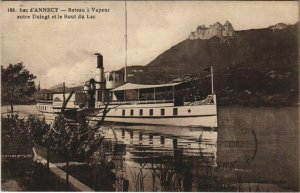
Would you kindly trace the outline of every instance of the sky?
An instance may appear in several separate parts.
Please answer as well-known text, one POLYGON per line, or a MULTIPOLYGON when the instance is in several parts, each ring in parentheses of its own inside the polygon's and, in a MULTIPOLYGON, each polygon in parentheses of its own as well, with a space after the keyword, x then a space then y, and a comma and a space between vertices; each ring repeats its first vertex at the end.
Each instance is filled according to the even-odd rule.
MULTIPOLYGON (((124 1, 88 1, 70 2, 52 1, 10 2, 1 2, 1 64, 5 66, 20 62, 35 75, 43 88, 47 88, 63 82, 67 85, 74 85, 87 80, 95 75, 96 61, 94 53, 99 52, 104 56, 104 63, 105 71, 117 70, 123 67, 125 62, 125 5, 124 1), (111 10, 96 15, 96 19, 87 19, 81 20, 63 19, 59 20, 17 19, 18 15, 25 14, 18 12, 10 13, 7 8, 21 8, 57 8, 61 9, 76 8, 106 8, 111 10)), ((256 1, 139 1, 127 1, 128 23, 128 65, 146 65, 166 50, 187 38, 191 31, 195 30, 200 24, 208 26, 217 22, 224 24, 227 20, 231 22, 235 30, 239 30, 263 28, 282 22, 292 24, 298 22, 298 1, 270 1, 266 2, 256 1)))

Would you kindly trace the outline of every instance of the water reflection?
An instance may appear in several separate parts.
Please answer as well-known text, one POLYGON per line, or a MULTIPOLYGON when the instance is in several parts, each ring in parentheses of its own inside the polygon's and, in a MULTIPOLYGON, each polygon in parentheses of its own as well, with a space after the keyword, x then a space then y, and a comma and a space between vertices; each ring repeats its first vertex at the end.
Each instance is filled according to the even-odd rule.
POLYGON ((133 125, 113 125, 107 126, 114 132, 108 132, 105 141, 99 149, 106 159, 99 167, 95 163, 91 169, 89 162, 82 164, 81 172, 71 174, 93 188, 103 191, 198 191, 281 191, 299 191, 299 123, 298 119, 299 113, 298 108, 220 108, 218 122, 219 126, 217 131, 210 128, 192 128, 133 125), (113 164, 111 168, 107 166, 111 160, 113 164), (91 182, 93 176, 93 185, 91 182), (81 177, 86 174, 85 178, 81 177))
POLYGON ((217 166, 216 156, 217 154, 217 131, 208 130, 204 130, 200 128, 180 128, 148 126, 127 126, 118 125, 112 126, 116 137, 117 150, 114 157, 116 181, 115 188, 116 191, 193 191, 200 190, 203 185, 209 186, 207 181, 205 184, 197 184, 198 180, 195 176, 208 175, 208 171, 217 166))

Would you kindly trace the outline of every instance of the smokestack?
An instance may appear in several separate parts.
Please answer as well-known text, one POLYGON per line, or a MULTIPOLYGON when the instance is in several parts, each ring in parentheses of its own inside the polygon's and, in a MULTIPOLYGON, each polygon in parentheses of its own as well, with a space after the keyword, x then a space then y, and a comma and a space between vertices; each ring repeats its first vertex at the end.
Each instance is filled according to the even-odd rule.
POLYGON ((96 88, 97 92, 96 93, 96 97, 97 101, 101 101, 104 102, 104 92, 100 92, 99 90, 104 90, 106 85, 105 84, 104 73, 103 60, 103 56, 99 53, 95 53, 95 54, 97 57, 97 61, 96 76, 95 81, 96 79, 96 88))
POLYGON ((95 53, 95 54, 97 57, 97 68, 103 68, 103 56, 99 53, 95 53))

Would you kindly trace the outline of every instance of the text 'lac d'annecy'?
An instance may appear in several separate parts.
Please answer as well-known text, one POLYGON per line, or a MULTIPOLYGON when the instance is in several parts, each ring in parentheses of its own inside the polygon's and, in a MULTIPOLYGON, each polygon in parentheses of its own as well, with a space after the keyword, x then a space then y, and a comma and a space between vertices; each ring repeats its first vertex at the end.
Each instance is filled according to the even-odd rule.
POLYGON ((42 19, 46 20, 51 19, 95 19, 95 14, 104 13, 106 13, 110 12, 110 9, 106 8, 96 8, 92 7, 90 8, 80 8, 82 9, 74 8, 61 9, 57 8, 21 8, 20 7, 19 12, 24 13, 32 13, 30 17, 30 15, 19 15, 18 14, 17 19, 42 19), (49 13, 52 15, 46 14, 44 13, 49 13))

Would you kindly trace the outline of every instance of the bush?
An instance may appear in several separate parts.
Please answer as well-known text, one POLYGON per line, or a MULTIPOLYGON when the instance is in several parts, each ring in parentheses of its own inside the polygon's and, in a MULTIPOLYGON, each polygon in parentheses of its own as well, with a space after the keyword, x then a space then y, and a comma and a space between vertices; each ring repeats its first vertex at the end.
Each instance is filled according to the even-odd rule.
POLYGON ((45 119, 40 119, 33 116, 29 116, 26 122, 27 125, 31 135, 31 138, 33 142, 41 145, 45 145, 45 141, 44 139, 46 134, 49 130, 50 129, 50 125, 46 123, 45 119))
POLYGON ((19 155, 30 154, 31 150, 32 142, 40 144, 43 144, 43 137, 48 131, 50 127, 45 121, 44 119, 40 119, 36 117, 30 116, 26 119, 21 119, 18 114, 12 114, 5 117, 1 115, 2 124, 2 128, 1 132, 2 136, 2 154, 7 155, 19 155))
POLYGON ((18 114, 13 114, 11 115, 7 115, 7 117, 1 117, 2 123, 1 131, 2 133, 2 154, 7 155, 14 155, 29 154, 30 152, 30 138, 28 128, 26 122, 26 120, 22 119, 20 119, 18 114))

